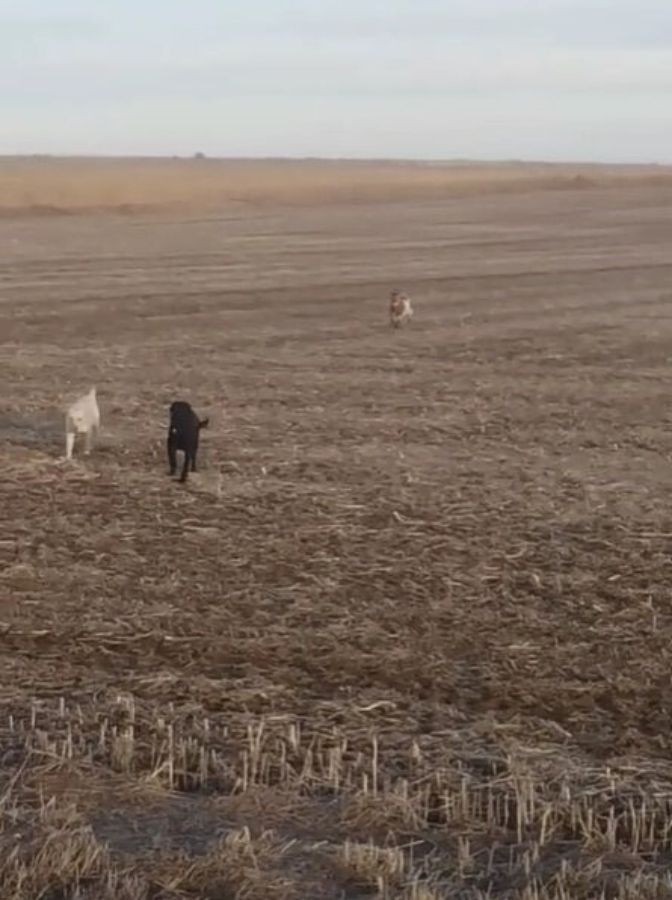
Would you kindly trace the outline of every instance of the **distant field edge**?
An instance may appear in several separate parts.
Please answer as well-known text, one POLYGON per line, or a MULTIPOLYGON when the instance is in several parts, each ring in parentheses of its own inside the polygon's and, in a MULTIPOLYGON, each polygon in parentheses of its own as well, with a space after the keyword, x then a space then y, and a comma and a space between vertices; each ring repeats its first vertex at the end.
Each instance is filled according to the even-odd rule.
POLYGON ((492 163, 461 161, 446 162, 428 161, 421 162, 357 160, 269 160, 54 157, 0 157, 0 217, 100 214, 138 215, 147 213, 209 211, 249 205, 319 205, 339 203, 386 203, 478 194, 605 189, 646 186, 672 188, 672 166, 529 163, 510 162, 492 163))

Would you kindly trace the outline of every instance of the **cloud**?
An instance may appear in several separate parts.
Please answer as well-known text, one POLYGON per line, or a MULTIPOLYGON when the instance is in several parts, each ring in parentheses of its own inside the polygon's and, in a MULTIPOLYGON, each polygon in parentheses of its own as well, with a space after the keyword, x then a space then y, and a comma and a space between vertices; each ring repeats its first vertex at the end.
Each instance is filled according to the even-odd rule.
POLYGON ((50 15, 9 15, 0 13, 0 32, 3 42, 12 43, 16 41, 88 39, 95 39, 101 36, 105 31, 103 23, 97 18, 78 15, 62 15, 58 16, 50 15))
POLYGON ((288 34, 356 38, 402 37, 408 40, 430 37, 487 39, 495 38, 568 45, 656 46, 672 44, 672 9, 666 0, 565 0, 367 0, 357 3, 341 0, 340 5, 316 3, 312 0, 278 0, 271 5, 249 3, 232 21, 223 16, 219 20, 223 27, 284 35, 288 34))
POLYGON ((281 42, 266 38, 250 43, 235 41, 195 58, 190 53, 164 54, 159 58, 127 58, 121 61, 113 54, 104 57, 91 48, 63 59, 35 62, 27 72, 22 62, 4 65, 6 82, 15 98, 46 97, 96 97, 101 101, 114 98, 178 96, 188 98, 267 95, 299 98, 311 96, 425 97, 471 97, 482 94, 524 97, 592 92, 633 94, 672 92, 672 53, 666 50, 594 50, 549 48, 542 54, 529 47, 504 48, 496 42, 456 43, 449 45, 438 39, 425 42, 422 54, 412 45, 394 41, 364 43, 332 38, 307 43, 295 37, 281 42))
POLYGON ((31 64, 37 59, 53 58, 57 60, 65 57, 79 46, 95 46, 105 35, 104 23, 95 18, 84 15, 4 15, 0 9, 0 76, 6 64, 19 63, 29 70, 31 64))
POLYGON ((586 156, 586 150, 633 155, 638 145, 642 157, 662 156, 672 144, 672 116, 667 98, 672 90, 672 3, 667 0, 423 0, 339 0, 339 5, 307 0, 250 0, 229 10, 218 0, 118 0, 108 18, 92 14, 85 0, 22 0, 20 15, 1 12, 8 0, 0 0, 0 82, 3 87, 3 150, 32 143, 33 149, 76 148, 136 152, 191 152, 191 144, 208 152, 321 154, 335 147, 347 155, 385 155, 385 147, 395 147, 398 155, 440 156, 453 155, 548 155, 586 156))

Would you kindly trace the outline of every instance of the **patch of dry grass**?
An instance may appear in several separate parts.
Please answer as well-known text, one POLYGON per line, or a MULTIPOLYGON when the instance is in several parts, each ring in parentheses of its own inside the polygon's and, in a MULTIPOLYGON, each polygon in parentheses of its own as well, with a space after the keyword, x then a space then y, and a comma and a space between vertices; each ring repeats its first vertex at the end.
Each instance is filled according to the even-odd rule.
POLYGON ((307 733, 297 744, 297 726, 260 718, 246 727, 214 718, 205 734, 201 724, 183 725, 180 736, 164 746, 161 773, 156 772, 157 735, 164 735, 169 708, 144 711, 133 720, 139 740, 121 762, 114 756, 114 742, 102 750, 100 731, 115 735, 116 710, 92 703, 88 712, 58 703, 40 707, 39 727, 33 710, 14 709, 12 731, 2 730, 3 746, 13 748, 16 769, 3 788, 0 827, 0 896, 28 900, 43 896, 131 898, 189 896, 207 898, 221 896, 299 898, 311 884, 314 896, 335 898, 343 894, 424 900, 453 895, 477 898, 504 896, 530 900, 562 900, 575 896, 663 898, 672 895, 672 881, 660 866, 672 851, 672 770, 633 759, 601 768, 590 763, 575 746, 536 742, 533 752, 506 728, 486 739, 470 728, 455 728, 452 735, 426 743, 426 752, 419 756, 415 743, 390 745, 383 722, 379 742, 373 729, 307 733), (223 758, 227 758, 229 788, 221 780, 223 758), (108 774, 115 768, 124 770, 122 778, 108 774))
POLYGON ((663 167, 529 164, 475 164, 331 161, 269 161, 231 160, 0 158, 0 214, 112 211, 123 212, 187 209, 210 210, 237 204, 309 204, 398 201, 494 191, 551 190, 654 183, 672 184, 672 171, 663 167))

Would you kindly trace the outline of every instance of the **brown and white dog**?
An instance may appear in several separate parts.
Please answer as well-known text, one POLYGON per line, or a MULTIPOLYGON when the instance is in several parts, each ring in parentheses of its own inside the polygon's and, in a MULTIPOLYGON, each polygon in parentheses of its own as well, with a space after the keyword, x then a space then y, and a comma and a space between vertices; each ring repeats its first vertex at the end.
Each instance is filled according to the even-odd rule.
POLYGON ((397 290, 393 290, 390 295, 389 311, 390 317, 390 323, 392 327, 397 328, 403 325, 413 317, 413 310, 410 298, 405 292, 397 290))

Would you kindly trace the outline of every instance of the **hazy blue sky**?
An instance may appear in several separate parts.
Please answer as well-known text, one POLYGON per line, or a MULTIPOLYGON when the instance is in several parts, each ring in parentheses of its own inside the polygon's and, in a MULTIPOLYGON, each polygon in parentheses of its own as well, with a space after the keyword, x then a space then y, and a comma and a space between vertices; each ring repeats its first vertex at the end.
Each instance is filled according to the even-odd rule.
POLYGON ((143 154, 296 155, 581 159, 672 162, 672 0, 235 0, 0 0, 0 153, 26 152, 143 154))

